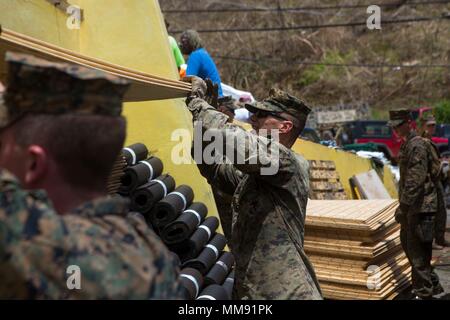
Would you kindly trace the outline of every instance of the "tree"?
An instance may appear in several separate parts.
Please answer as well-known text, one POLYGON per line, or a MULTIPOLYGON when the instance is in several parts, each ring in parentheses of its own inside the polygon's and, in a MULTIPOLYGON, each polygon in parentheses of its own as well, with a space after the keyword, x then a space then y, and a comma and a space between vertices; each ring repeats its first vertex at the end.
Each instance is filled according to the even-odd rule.
POLYGON ((450 100, 443 100, 441 101, 435 105, 435 113, 436 121, 439 123, 450 123, 450 100))

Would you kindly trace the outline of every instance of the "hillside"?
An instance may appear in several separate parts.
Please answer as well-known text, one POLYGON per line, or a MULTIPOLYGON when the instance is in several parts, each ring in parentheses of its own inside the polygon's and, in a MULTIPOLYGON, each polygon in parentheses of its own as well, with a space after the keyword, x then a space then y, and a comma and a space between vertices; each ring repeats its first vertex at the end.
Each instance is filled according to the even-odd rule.
POLYGON ((424 4, 410 5, 411 1, 399 0, 361 1, 353 0, 337 1, 259 0, 225 1, 203 0, 199 1, 171 0, 161 0, 160 4, 163 11, 172 10, 191 10, 183 13, 165 12, 165 17, 170 23, 169 32, 179 39, 180 34, 176 32, 190 28, 198 30, 213 29, 253 29, 312 25, 343 24, 367 21, 366 7, 356 8, 340 8, 322 9, 327 6, 338 6, 398 3, 400 5, 382 7, 382 30, 370 30, 365 26, 273 31, 220 32, 200 33, 206 48, 215 59, 224 82, 240 89, 251 91, 258 98, 263 98, 272 85, 280 87, 304 98, 313 105, 334 105, 340 103, 366 103, 373 108, 375 117, 385 117, 385 109, 431 105, 450 99, 450 67, 427 67, 431 65, 450 65, 450 18, 421 22, 383 24, 383 20, 387 21, 415 17, 438 17, 450 12, 450 1, 416 1, 424 4), (248 8, 279 8, 282 10, 260 11, 249 11, 248 8), (289 11, 284 9, 294 7, 315 7, 303 10, 289 11), (199 10, 225 9, 212 12, 193 12, 199 10), (409 66, 400 68, 396 65, 409 66))

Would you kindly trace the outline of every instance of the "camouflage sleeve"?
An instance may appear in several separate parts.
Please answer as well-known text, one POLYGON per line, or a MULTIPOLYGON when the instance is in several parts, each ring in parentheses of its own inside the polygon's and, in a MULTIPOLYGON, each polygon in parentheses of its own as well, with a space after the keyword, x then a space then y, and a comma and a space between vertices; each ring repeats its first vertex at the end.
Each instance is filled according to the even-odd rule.
POLYGON ((404 186, 400 201, 401 203, 409 206, 413 205, 423 192, 424 187, 428 172, 428 159, 427 148, 421 144, 417 144, 413 146, 409 153, 409 158, 407 164, 407 173, 405 176, 404 186))
MULTIPOLYGON (((38 222, 41 216, 53 210, 50 201, 46 199, 46 194, 42 192, 29 192, 21 188, 20 184, 16 178, 5 170, 0 169, 0 284, 0 298, 10 298, 29 299, 34 297, 33 294, 38 294, 31 289, 31 282, 35 283, 42 280, 36 273, 32 280, 28 276, 33 268, 30 263, 33 257, 38 261, 43 261, 42 251, 34 250, 32 238, 38 233, 38 222), (33 253, 32 257, 29 256, 33 253)), ((47 248, 49 243, 44 243, 40 248, 47 248)))
POLYGON ((216 110, 201 99, 193 99, 188 107, 193 115, 193 119, 197 125, 201 125, 203 133, 207 132, 208 138, 214 137, 214 142, 210 143, 211 139, 202 139, 202 151, 207 155, 218 149, 224 153, 218 157, 224 159, 226 155, 234 165, 213 165, 213 178, 224 177, 223 182, 234 182, 232 178, 236 177, 238 171, 246 174, 255 175, 269 183, 275 185, 281 185, 290 178, 297 168, 296 163, 295 156, 286 148, 280 144, 269 139, 247 131, 236 125, 227 123, 228 117, 216 110))
MULTIPOLYGON (((203 158, 203 152, 208 144, 201 138, 201 148, 197 147, 198 143, 194 142, 192 152, 193 157, 196 161, 201 174, 207 179, 210 185, 227 193, 233 194, 236 187, 240 179, 239 174, 234 167, 222 158, 223 161, 211 163, 207 163, 203 158), (200 152, 200 162, 197 156, 200 152)), ((218 111, 202 99, 196 98, 187 105, 192 114, 194 123, 201 126, 202 135, 210 126, 216 128, 225 128, 228 121, 228 116, 218 111)), ((196 142, 199 137, 194 135, 194 139, 196 142)))
POLYGON ((243 175, 232 166, 234 165, 223 163, 225 164, 212 164, 210 165, 203 163, 197 165, 202 176, 206 178, 209 184, 214 188, 216 188, 228 194, 233 194, 239 182, 243 175))
POLYGON ((22 233, 23 226, 22 221, 27 216, 29 211, 33 205, 32 199, 30 198, 28 193, 21 188, 17 179, 6 170, 0 170, 0 260, 5 259, 5 253, 8 243, 12 243, 17 240, 18 236, 22 233))
MULTIPOLYGON (((18 202, 11 196, 10 191, 14 191, 17 187, 17 183, 15 178, 10 174, 4 170, 0 170, 0 266, 3 265, 3 261, 5 260, 7 254, 6 251, 6 244, 8 240, 11 236, 7 226, 8 219, 10 219, 10 215, 9 211, 11 207, 11 203, 18 202)), ((23 200, 19 201, 18 205, 19 209, 23 200)), ((1 272, 1 266, 0 269, 1 272)))

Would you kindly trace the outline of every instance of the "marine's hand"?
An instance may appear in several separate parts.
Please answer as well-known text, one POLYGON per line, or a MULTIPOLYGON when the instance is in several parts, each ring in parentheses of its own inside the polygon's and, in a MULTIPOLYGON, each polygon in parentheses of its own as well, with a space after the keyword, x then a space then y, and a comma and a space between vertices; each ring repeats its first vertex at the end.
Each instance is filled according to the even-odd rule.
POLYGON ((210 105, 216 109, 218 108, 218 92, 219 90, 218 85, 217 83, 213 83, 212 80, 208 79, 206 79, 207 90, 206 94, 205 99, 209 105, 210 105))
POLYGON ((191 92, 189 95, 190 98, 198 98, 205 99, 205 97, 207 93, 208 87, 207 89, 207 84, 201 78, 194 76, 183 77, 182 81, 190 83, 192 86, 191 92))

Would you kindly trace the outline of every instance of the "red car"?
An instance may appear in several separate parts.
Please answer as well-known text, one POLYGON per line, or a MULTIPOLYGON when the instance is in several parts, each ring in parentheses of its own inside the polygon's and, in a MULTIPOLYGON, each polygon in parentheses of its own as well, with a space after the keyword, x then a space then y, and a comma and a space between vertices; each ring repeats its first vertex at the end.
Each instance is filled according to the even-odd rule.
MULTIPOLYGON (((386 157, 394 163, 396 162, 402 141, 402 139, 396 135, 395 131, 391 127, 387 125, 387 121, 354 121, 346 124, 349 140, 347 143, 356 144, 362 144, 373 143, 378 146, 378 150, 385 153, 386 157)), ((441 153, 449 150, 448 138, 433 137, 432 139, 436 144, 441 152, 441 153)))

